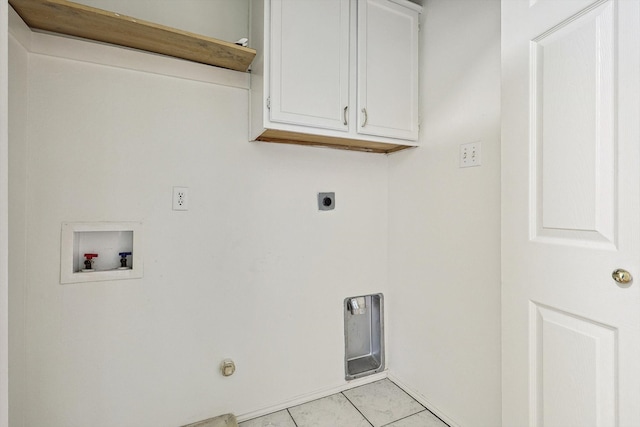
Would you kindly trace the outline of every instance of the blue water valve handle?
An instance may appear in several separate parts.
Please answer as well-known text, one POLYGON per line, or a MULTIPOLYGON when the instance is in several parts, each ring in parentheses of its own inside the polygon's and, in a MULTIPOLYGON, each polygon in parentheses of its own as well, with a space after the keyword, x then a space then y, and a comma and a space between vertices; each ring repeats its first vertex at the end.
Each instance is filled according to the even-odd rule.
POLYGON ((131 255, 133 253, 131 252, 120 252, 119 255, 122 258, 120 259, 121 267, 119 268, 123 269, 128 268, 127 265, 127 256, 131 255))

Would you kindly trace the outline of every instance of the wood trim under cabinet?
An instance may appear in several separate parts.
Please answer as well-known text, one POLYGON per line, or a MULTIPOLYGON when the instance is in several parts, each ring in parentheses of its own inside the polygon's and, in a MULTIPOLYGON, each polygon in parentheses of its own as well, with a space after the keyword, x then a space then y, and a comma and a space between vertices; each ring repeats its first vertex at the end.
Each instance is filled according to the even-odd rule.
POLYGON ((112 12, 64 0, 9 0, 9 3, 26 23, 29 27, 152 52, 233 70, 246 72, 256 54, 255 50, 228 42, 149 22, 112 12))
POLYGON ((256 141, 300 145, 325 147, 348 150, 378 153, 389 153, 413 147, 408 145, 392 144, 362 140, 301 133, 280 130, 268 129, 255 139, 256 141))

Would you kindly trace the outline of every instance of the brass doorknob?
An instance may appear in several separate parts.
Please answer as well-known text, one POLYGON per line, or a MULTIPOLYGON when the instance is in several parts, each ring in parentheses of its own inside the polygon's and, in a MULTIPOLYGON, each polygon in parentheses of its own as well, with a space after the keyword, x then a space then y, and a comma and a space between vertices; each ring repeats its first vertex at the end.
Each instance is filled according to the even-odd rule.
POLYGON ((612 278, 618 283, 623 285, 627 285, 631 283, 633 279, 632 274, 627 271, 623 269, 617 269, 612 272, 612 278))

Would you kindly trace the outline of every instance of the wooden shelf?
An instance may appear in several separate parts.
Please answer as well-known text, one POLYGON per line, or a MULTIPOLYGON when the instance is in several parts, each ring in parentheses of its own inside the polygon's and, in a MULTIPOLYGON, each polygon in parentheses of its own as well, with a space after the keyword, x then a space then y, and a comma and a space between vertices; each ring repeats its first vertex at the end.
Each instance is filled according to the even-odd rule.
POLYGON ((103 10, 64 0, 9 0, 9 3, 26 23, 32 28, 64 34, 162 54, 205 64, 246 72, 256 54, 255 50, 219 40, 103 10))

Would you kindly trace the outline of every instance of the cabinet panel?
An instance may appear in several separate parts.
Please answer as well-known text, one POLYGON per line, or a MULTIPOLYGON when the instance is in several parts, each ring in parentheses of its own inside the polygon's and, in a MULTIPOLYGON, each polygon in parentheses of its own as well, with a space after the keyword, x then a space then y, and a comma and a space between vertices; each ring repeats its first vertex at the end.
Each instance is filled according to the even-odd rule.
POLYGON ((418 12, 385 0, 358 0, 358 124, 357 133, 413 140, 418 139, 418 12))
POLYGON ((346 131, 347 127, 345 109, 348 105, 349 91, 349 2, 342 0, 271 0, 271 44, 270 121, 275 122, 297 124, 346 131))

